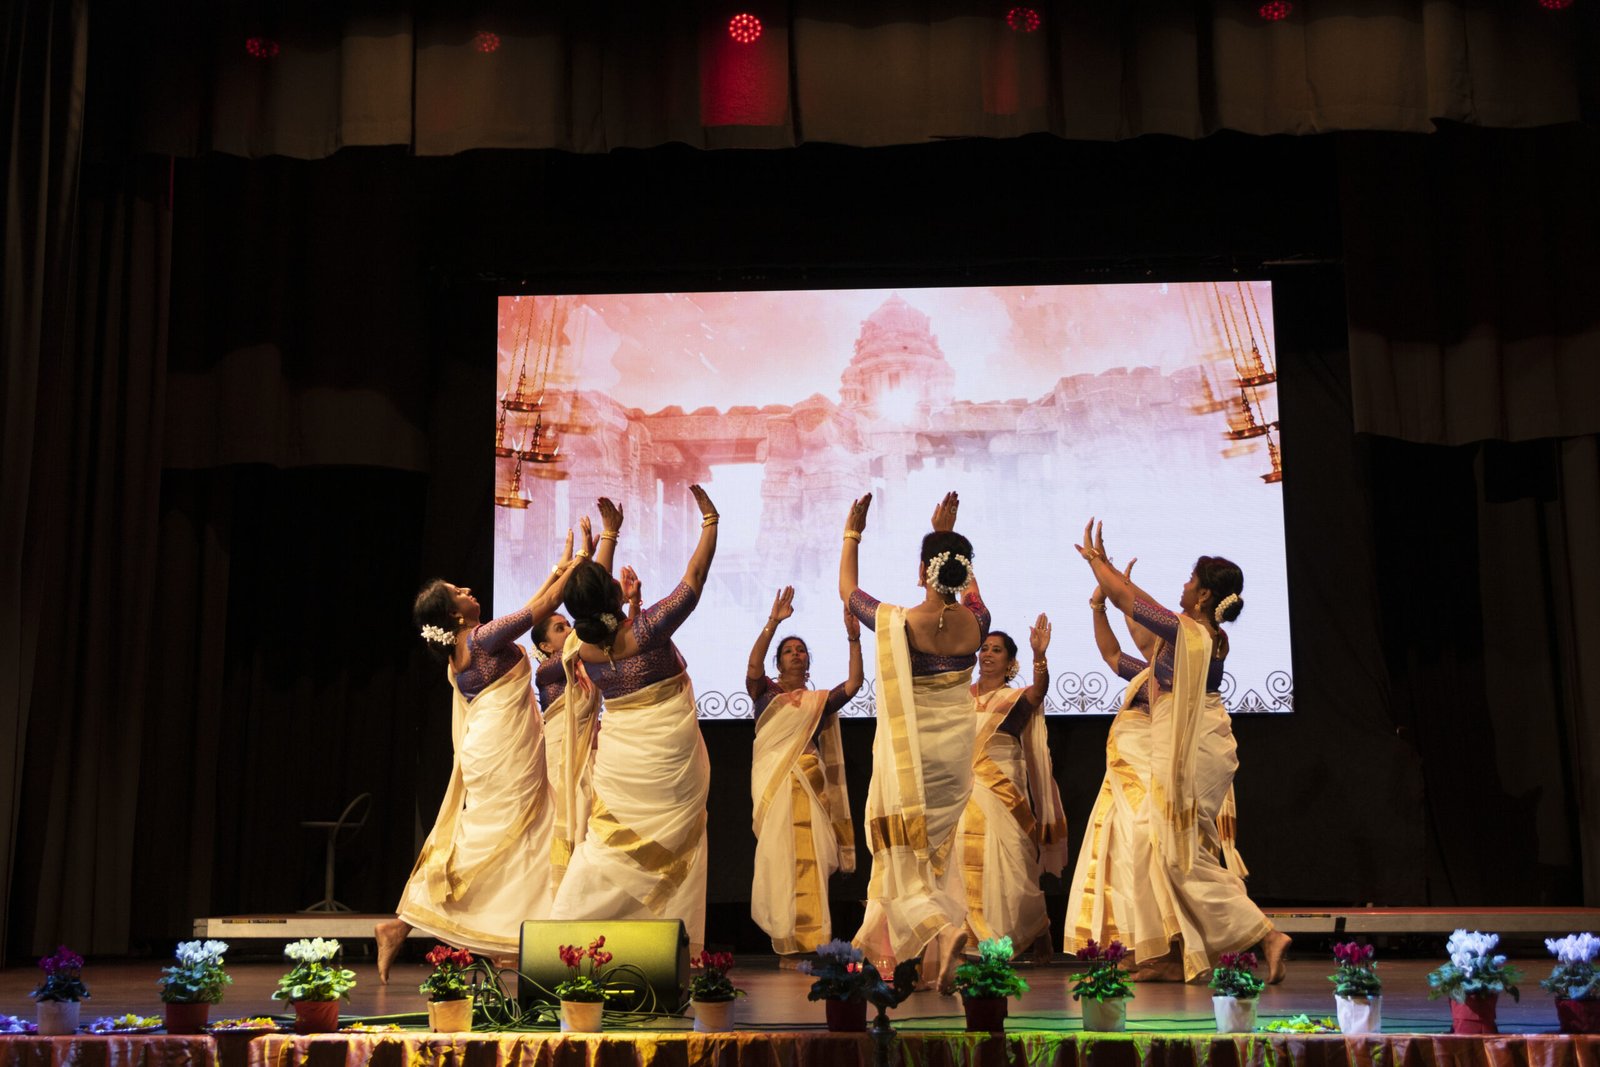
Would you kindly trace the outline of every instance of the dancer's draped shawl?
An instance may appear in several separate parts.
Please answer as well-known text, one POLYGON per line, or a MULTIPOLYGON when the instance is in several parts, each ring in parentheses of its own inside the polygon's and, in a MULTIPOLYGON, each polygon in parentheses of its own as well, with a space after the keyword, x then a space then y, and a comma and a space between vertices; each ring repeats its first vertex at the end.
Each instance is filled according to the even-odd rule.
POLYGON ((795 691, 776 695, 757 719, 752 768, 753 829, 757 839, 752 895, 752 917, 768 934, 777 953, 807 953, 832 937, 827 894, 828 879, 835 870, 849 872, 855 869, 854 826, 850 814, 838 720, 835 716, 818 732, 829 695, 828 691, 795 691), (816 752, 807 751, 814 735, 817 740, 816 752))
MULTIPOLYGON (((705 835, 706 803, 710 779, 708 758, 698 722, 692 684, 684 672, 629 694, 606 699, 605 723, 593 763, 593 798, 586 834, 574 853, 555 898, 553 919, 681 919, 696 950, 703 944, 707 856, 705 835)), ((562 657, 568 666, 568 691, 572 689, 577 644, 571 637, 562 657)))
POLYGON ((552 891, 558 888, 577 846, 585 837, 592 798, 592 759, 600 700, 598 692, 580 661, 571 666, 569 682, 546 709, 544 719, 548 769, 554 804, 554 828, 551 840, 552 891))
POLYGON ((999 729, 1025 691, 1008 687, 983 696, 973 691, 976 702, 972 792, 961 821, 960 838, 962 878, 967 901, 967 927, 978 941, 1007 935, 1024 947, 1045 931, 1048 923, 1039 877, 1044 870, 1059 874, 1065 862, 1066 826, 1059 791, 1054 781, 1042 715, 1031 715, 1020 739, 999 729))
POLYGON ((965 923, 965 895, 952 863, 958 823, 972 789, 973 701, 969 688, 970 670, 918 677, 912 676, 903 608, 880 603, 875 620, 877 639, 877 726, 866 813, 873 860, 865 917, 854 942, 873 960, 901 961, 915 957, 943 927, 965 923))
POLYGON ((470 701, 461 692, 453 667, 448 670, 453 690, 452 731, 454 758, 450 780, 436 822, 422 849, 396 911, 401 920, 448 943, 483 954, 506 954, 516 951, 522 920, 548 917, 552 893, 549 854, 553 821, 542 724, 533 704, 530 666, 524 654, 513 668, 470 701))

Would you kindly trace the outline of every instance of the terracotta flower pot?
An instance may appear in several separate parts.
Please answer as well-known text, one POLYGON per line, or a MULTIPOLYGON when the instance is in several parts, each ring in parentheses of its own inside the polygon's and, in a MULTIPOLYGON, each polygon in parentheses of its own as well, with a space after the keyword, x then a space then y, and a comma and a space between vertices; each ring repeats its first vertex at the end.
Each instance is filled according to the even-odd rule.
POLYGON ((1573 1034, 1591 1034, 1600 1033, 1600 1000, 1582 1000, 1556 999, 1555 1004, 1561 1033, 1573 1034))
POLYGON ((1496 1021, 1497 994, 1467 996, 1464 1003, 1451 999, 1452 1033, 1470 1035, 1498 1034, 1498 1029, 1496 1021))
POLYGON ((704 1033, 719 1033, 733 1030, 732 1022, 735 1000, 711 1001, 693 1000, 694 1020, 694 1031, 704 1033))
POLYGON ((37 1031, 39 1036, 67 1036, 77 1034, 79 1025, 80 1001, 38 1001, 37 1006, 37 1031))
POLYGON ((867 1001, 863 1000, 854 1000, 846 1001, 829 999, 824 1002, 828 1030, 832 1032, 866 1032, 867 1001))
POLYGON ((1381 1013, 1382 1003, 1382 996, 1364 997, 1352 997, 1336 996, 1336 1013, 1341 1033, 1348 1034, 1380 1033, 1382 1029, 1381 1013))
POLYGON ((1216 1026, 1218 1034, 1249 1033, 1255 1030, 1257 1018, 1258 1001, 1255 997, 1243 998, 1228 996, 1212 996, 1216 1026))
POLYGON ((966 1027, 967 1031, 992 1032, 1004 1031, 1008 1012, 1008 999, 1004 997, 969 997, 963 994, 962 1000, 966 1018, 966 1027))
POLYGON ((1086 998, 1081 1000, 1084 1030, 1098 1032, 1123 1032, 1126 1028, 1126 998, 1118 997, 1102 1001, 1086 998))
POLYGON ((473 1003, 471 998, 463 998, 445 1001, 428 1001, 427 1008, 430 1032, 438 1033, 463 1033, 472 1031, 473 1003))
POLYGON ((293 1001, 296 1018, 294 1026, 295 1033, 302 1035, 337 1032, 339 1028, 339 1018, 340 1000, 328 1001, 293 1001))
POLYGON ((210 1004, 205 1002, 191 1003, 170 1002, 164 1004, 164 1028, 169 1035, 191 1035, 200 1033, 208 1021, 210 1004))
POLYGON ((582 1032, 586 1033, 599 1032, 603 1029, 604 1001, 586 1002, 561 1001, 561 1031, 566 1032, 582 1032))

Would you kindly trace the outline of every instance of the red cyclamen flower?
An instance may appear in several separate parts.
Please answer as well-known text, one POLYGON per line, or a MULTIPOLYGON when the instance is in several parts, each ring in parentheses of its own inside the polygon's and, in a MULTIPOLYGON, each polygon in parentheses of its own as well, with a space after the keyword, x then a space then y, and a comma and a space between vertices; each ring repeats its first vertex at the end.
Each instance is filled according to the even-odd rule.
POLYGON ((1249 950, 1238 955, 1236 959, 1237 965, 1247 970, 1255 967, 1258 962, 1257 958, 1254 953, 1249 950))
POLYGON ((1115 964, 1120 962, 1127 956, 1127 949, 1120 941, 1114 940, 1105 948, 1104 957, 1108 962, 1115 964))

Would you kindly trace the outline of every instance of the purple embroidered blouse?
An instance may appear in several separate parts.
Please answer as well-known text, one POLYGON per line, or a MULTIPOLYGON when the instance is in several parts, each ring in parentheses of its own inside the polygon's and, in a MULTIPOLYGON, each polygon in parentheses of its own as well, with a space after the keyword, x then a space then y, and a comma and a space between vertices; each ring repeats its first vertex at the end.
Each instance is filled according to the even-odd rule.
POLYGON ((676 675, 685 669, 686 663, 671 639, 672 634, 686 621, 698 602, 698 595, 688 584, 681 583, 664 598, 641 612, 630 622, 638 649, 635 655, 612 662, 585 662, 587 672, 605 699, 615 699, 676 675))
MULTIPOLYGON (((961 670, 970 671, 976 664, 976 652, 963 656, 947 656, 921 652, 914 647, 908 630, 907 637, 913 676, 926 676, 961 670)), ((850 596, 849 609, 864 626, 875 631, 876 613, 880 602, 866 593, 858 587, 850 596)), ((991 623, 990 612, 979 596, 970 592, 961 602, 976 615, 981 635, 987 636, 991 623)))
MULTIPOLYGON (((1178 617, 1160 606, 1141 597, 1136 597, 1131 619, 1163 639, 1155 661, 1153 674, 1161 690, 1171 690, 1174 665, 1173 643, 1176 639, 1179 623, 1178 617)), ((1218 692, 1222 681, 1225 658, 1217 655, 1218 647, 1214 645, 1213 657, 1208 667, 1206 685, 1208 692, 1218 692)), ((1130 680, 1147 667, 1147 662, 1122 653, 1119 657, 1117 672, 1121 677, 1130 680)))
POLYGON ((468 636, 468 646, 471 657, 468 667, 456 674, 456 681, 464 697, 469 701, 474 699, 495 681, 509 672, 516 664, 523 652, 514 644, 516 639, 529 631, 533 624, 531 608, 523 609, 479 625, 468 636))

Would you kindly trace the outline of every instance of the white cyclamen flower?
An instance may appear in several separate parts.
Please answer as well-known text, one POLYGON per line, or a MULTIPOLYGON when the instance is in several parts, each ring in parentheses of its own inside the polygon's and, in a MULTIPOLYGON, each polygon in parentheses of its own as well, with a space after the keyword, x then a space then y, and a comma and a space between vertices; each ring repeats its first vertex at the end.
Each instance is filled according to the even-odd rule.
POLYGON ((1593 933, 1573 933, 1561 939, 1547 939, 1545 943, 1547 948, 1563 965, 1592 964, 1600 954, 1600 940, 1593 933))
POLYGON ((285 956, 298 962, 317 962, 333 958, 340 951, 340 943, 335 939, 324 939, 319 937, 314 939, 302 939, 285 946, 285 956))
POLYGON ((194 941, 179 942, 176 951, 176 958, 182 964, 188 966, 216 961, 229 949, 228 943, 217 940, 194 941))

